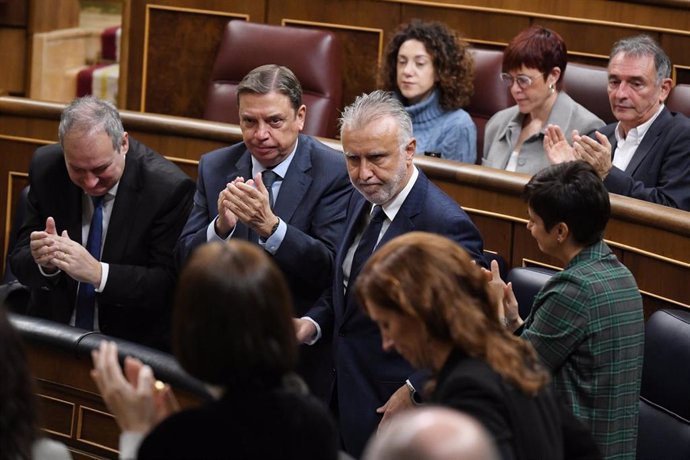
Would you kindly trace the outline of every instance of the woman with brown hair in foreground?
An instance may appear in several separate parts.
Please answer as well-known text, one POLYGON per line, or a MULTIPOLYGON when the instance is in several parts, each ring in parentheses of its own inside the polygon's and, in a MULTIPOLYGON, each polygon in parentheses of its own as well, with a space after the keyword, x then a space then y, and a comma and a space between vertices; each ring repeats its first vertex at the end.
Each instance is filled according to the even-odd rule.
POLYGON ((486 276, 463 249, 450 240, 434 234, 412 232, 394 239, 373 254, 358 277, 356 288, 359 300, 381 331, 384 349, 396 350, 416 367, 430 369, 434 376, 429 385, 432 402, 461 410, 481 421, 493 436, 504 459, 541 458, 555 459, 570 458, 599 458, 592 436, 555 398, 547 386, 549 381, 548 373, 539 365, 537 357, 531 346, 508 331, 498 319, 497 302, 490 290, 486 276))
POLYGON ((140 448, 121 445, 121 458, 163 458, 167 459, 206 458, 268 459, 272 458, 325 460, 337 458, 337 439, 334 427, 325 409, 307 393, 306 387, 293 372, 297 361, 297 347, 292 320, 293 313, 287 284, 274 262, 256 244, 231 239, 228 243, 211 243, 200 247, 192 255, 180 276, 173 313, 173 352, 184 369, 197 378, 215 387, 220 396, 217 400, 195 409, 189 409, 170 415, 171 409, 159 392, 154 392, 154 379, 150 368, 130 359, 125 361, 127 379, 119 368, 116 345, 104 343, 93 354, 94 363, 93 378, 124 433, 120 441, 130 436, 144 438, 140 448))

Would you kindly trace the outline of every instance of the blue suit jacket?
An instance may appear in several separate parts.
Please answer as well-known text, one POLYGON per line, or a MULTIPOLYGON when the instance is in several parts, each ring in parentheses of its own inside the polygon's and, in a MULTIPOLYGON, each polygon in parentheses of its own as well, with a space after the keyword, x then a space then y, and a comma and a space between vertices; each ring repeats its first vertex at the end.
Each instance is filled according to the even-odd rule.
MULTIPOLYGON (((690 120, 682 114, 673 114, 665 107, 652 124, 637 149, 625 171, 614 166, 604 181, 607 188, 610 192, 668 206, 690 211, 690 120)), ((600 131, 609 138, 614 153, 617 143, 615 136, 616 123, 611 123, 600 131)))
MULTIPOLYGON (((352 191, 343 155, 308 136, 300 135, 296 152, 282 183, 273 210, 287 225, 286 235, 273 258, 285 276, 291 291, 296 315, 301 317, 331 285, 335 250, 341 239, 346 217, 346 207, 352 191)), ((227 184, 239 176, 250 179, 252 171, 251 155, 244 143, 220 149, 201 156, 193 209, 180 237, 176 250, 177 262, 181 265, 195 247, 207 241, 206 228, 217 216, 217 197, 227 184)), ((329 343, 325 342, 313 347, 302 346, 298 370, 316 396, 325 400, 331 386, 328 378, 332 357, 329 343)), ((258 236, 244 224, 238 222, 232 237, 254 242, 258 241, 258 236)))
MULTIPOLYGON (((297 150, 283 181, 273 210, 287 225, 287 233, 274 259, 286 277, 292 291, 297 315, 301 314, 313 305, 325 289, 330 286, 334 255, 344 227, 346 205, 352 190, 348 177, 343 155, 308 136, 300 135, 297 150)), ((209 223, 217 217, 217 199, 221 190, 239 175, 247 179, 252 177, 251 155, 243 142, 232 146, 216 150, 201 156, 193 209, 180 237, 176 250, 177 262, 181 265, 195 247, 206 242, 206 231, 209 223)), ((239 221, 231 237, 256 242, 258 238, 256 234, 239 221)))
MULTIPOLYGON (((339 425, 346 452, 359 457, 366 442, 379 423, 381 417, 374 411, 380 406, 413 375, 414 371, 410 364, 395 352, 383 352, 381 338, 377 325, 368 318, 351 295, 350 302, 346 304, 343 286, 343 261, 358 231, 357 223, 367 202, 361 194, 354 192, 348 206, 348 217, 345 234, 336 256, 333 289, 330 297, 325 297, 307 314, 321 326, 323 340, 332 340, 334 353, 335 373, 332 377, 332 392, 337 390, 337 408, 339 425)), ((484 265, 482 240, 478 231, 468 216, 457 203, 437 187, 420 171, 417 181, 394 219, 379 243, 378 248, 395 237, 411 231, 425 231, 441 234, 455 241, 467 250, 474 259, 484 265)))

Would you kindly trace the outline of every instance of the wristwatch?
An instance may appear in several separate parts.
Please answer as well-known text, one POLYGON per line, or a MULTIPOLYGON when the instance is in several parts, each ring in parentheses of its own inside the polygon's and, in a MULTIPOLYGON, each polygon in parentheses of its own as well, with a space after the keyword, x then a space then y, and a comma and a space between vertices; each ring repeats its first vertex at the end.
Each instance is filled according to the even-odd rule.
POLYGON ((405 382, 406 387, 407 387, 410 392, 410 398, 413 404, 416 405, 422 405, 423 403, 421 397, 409 379, 408 378, 405 382))

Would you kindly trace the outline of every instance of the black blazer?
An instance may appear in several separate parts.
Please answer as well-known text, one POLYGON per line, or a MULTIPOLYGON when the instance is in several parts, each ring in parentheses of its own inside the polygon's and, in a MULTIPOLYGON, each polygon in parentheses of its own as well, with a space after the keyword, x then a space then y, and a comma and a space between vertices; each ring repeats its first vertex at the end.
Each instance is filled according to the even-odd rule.
POLYGON ((504 460, 532 459, 536 460, 581 459, 596 459, 601 458, 592 435, 555 397, 549 388, 544 389, 535 397, 529 397, 507 382, 483 360, 470 357, 456 348, 451 354, 439 373, 432 399, 434 403, 458 409, 478 419, 492 435, 504 460))
MULTIPOLYGON (((99 326, 103 333, 163 348, 169 326, 170 301, 175 281, 173 258, 174 246, 190 210, 195 183, 175 165, 143 144, 130 137, 123 175, 120 180, 103 248, 101 260, 109 264, 109 275, 104 291, 97 294, 99 326)), ((31 288, 31 297, 28 309, 29 314, 65 323, 69 322, 73 311, 78 283, 64 273, 49 278, 42 275, 32 257, 29 246, 30 232, 44 230, 47 217, 52 216, 55 220, 58 233, 66 229, 73 240, 81 243, 82 207, 82 190, 70 181, 66 168, 63 153, 59 144, 38 148, 32 159, 29 173, 30 187, 26 217, 17 237, 17 246, 10 256, 10 264, 19 281, 31 288)))
MULTIPOLYGON (((343 273, 342 266, 347 253, 358 231, 358 220, 367 203, 361 194, 353 193, 348 208, 345 234, 337 253, 335 263, 335 273, 331 295, 322 299, 307 315, 319 324, 323 335, 320 341, 332 341, 334 354, 335 372, 331 372, 331 400, 337 390, 339 427, 345 450, 355 457, 360 456, 365 444, 378 425, 381 416, 375 412, 376 408, 384 404, 394 392, 402 386, 409 377, 416 386, 421 386, 421 378, 424 373, 415 372, 409 363, 396 352, 384 352, 381 347, 381 336, 377 326, 364 312, 352 295, 347 303, 343 291, 343 273)), ((413 231, 425 231, 441 234, 453 240, 468 251, 469 255, 484 266, 482 237, 469 217, 456 202, 432 183, 420 170, 419 176, 396 216, 379 242, 378 248, 397 236, 413 231)))
POLYGON ((281 389, 262 391, 229 391, 221 400, 175 414, 166 419, 149 433, 140 447, 138 454, 139 460, 150 459, 276 459, 299 460, 337 460, 338 441, 334 425, 326 411, 314 398, 281 389))
MULTIPOLYGON (((682 114, 674 114, 664 107, 643 138, 625 171, 614 166, 603 182, 610 192, 672 207, 690 211, 690 120, 682 114)), ((611 123, 600 131, 609 139, 614 153, 617 145, 615 130, 617 123, 611 123)))

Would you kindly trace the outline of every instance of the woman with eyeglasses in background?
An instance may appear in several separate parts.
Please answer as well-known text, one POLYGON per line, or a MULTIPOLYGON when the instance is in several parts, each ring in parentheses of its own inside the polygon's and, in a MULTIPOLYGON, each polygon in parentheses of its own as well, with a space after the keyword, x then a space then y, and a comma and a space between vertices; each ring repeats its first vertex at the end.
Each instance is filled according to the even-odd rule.
POLYGON ((551 164, 543 148, 544 133, 548 125, 558 125, 565 134, 569 143, 573 130, 586 134, 603 127, 605 122, 569 97, 561 88, 567 63, 567 50, 564 40, 555 32, 540 26, 533 26, 517 34, 504 51, 501 79, 509 88, 516 104, 495 114, 486 125, 482 165, 532 175, 551 164))

